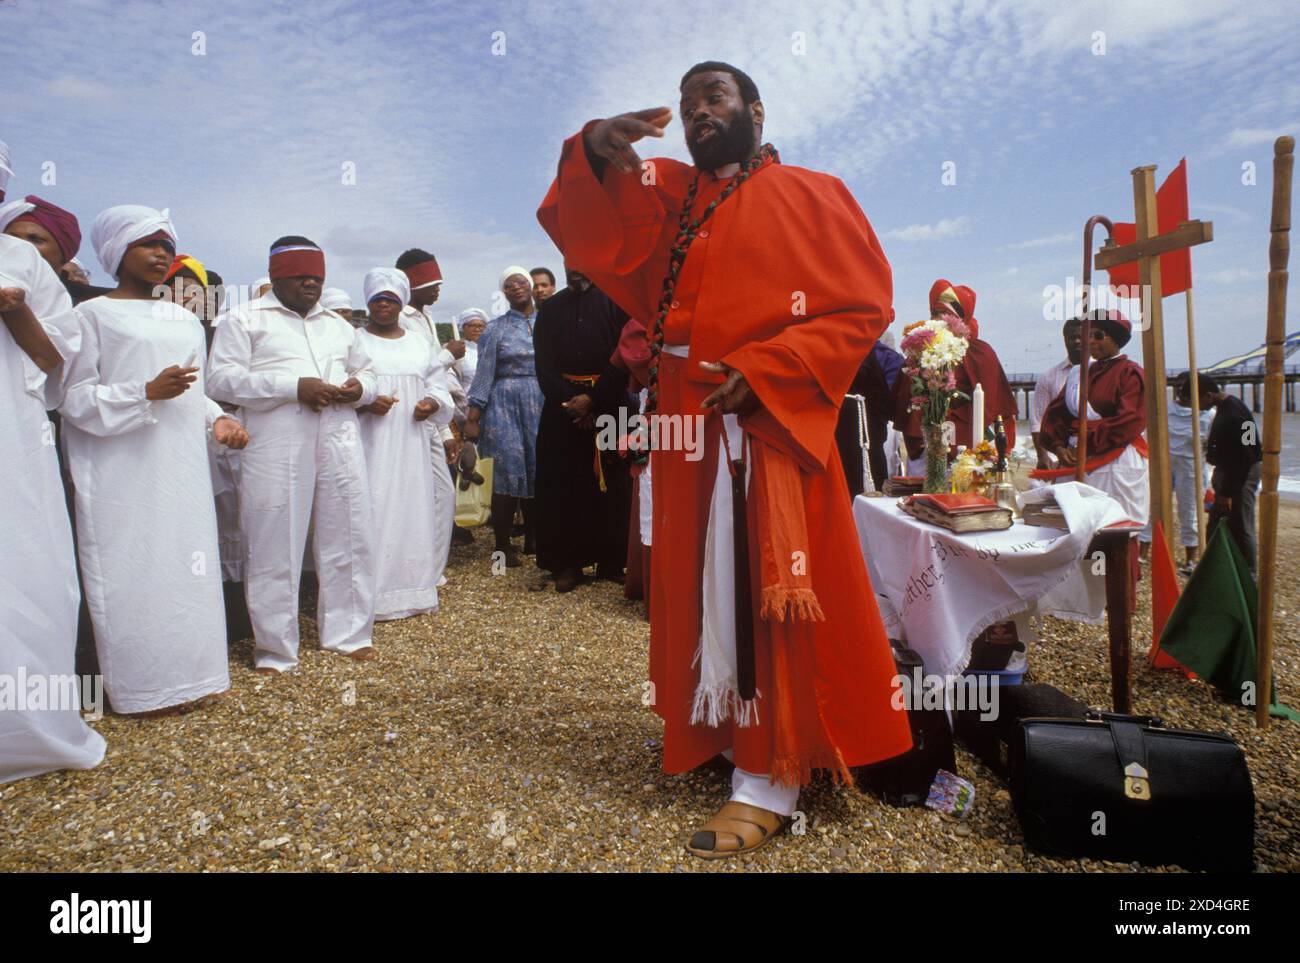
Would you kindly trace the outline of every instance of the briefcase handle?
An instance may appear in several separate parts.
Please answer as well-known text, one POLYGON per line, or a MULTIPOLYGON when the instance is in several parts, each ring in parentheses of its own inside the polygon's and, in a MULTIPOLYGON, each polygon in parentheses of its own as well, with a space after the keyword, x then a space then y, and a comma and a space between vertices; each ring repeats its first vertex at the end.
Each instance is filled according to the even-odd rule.
POLYGON ((1089 722, 1107 724, 1123 778, 1123 791, 1126 798, 1139 802, 1149 802, 1152 794, 1143 725, 1162 729, 1161 721, 1154 717, 1099 712, 1090 710, 1086 717, 1089 722))
POLYGON ((1164 728, 1164 722, 1160 717, 1145 715, 1134 715, 1099 711, 1089 709, 1085 717, 1088 721, 1099 722, 1129 722, 1137 724, 1144 724, 1156 728, 1164 728))

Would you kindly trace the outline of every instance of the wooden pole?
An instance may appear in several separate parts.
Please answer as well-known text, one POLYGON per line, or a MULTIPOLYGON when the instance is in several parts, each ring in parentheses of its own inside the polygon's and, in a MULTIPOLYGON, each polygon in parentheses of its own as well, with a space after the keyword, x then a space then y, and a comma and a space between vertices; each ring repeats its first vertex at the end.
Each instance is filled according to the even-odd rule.
MULTIPOLYGON (((1154 531, 1156 522, 1160 523, 1172 558, 1172 497, 1167 428, 1167 386, 1163 332, 1161 268, 1159 257, 1141 257, 1138 263, 1142 288, 1143 324, 1142 334, 1143 364, 1146 380, 1146 431, 1149 451, 1150 523, 1154 531)), ((1132 172, 1133 180, 1137 238, 1140 243, 1159 234, 1154 178, 1155 165, 1137 167, 1132 172)))
POLYGON ((1204 477, 1202 444, 1200 424, 1199 377, 1195 340, 1193 300, 1192 289, 1189 285, 1185 292, 1192 419, 1193 463, 1193 480, 1195 503, 1195 515, 1197 527, 1198 555, 1204 553, 1206 542, 1206 520, 1204 508, 1204 477))
POLYGON ((1286 299, 1288 279, 1289 241, 1295 139, 1289 135, 1275 140, 1275 146, 1267 309, 1266 391, 1263 418, 1262 489, 1259 501, 1259 565, 1260 601, 1257 640, 1257 661, 1256 720, 1258 728, 1269 728, 1272 687, 1271 669, 1274 621, 1278 512, 1278 486, 1281 440, 1281 397, 1283 381, 1286 299))

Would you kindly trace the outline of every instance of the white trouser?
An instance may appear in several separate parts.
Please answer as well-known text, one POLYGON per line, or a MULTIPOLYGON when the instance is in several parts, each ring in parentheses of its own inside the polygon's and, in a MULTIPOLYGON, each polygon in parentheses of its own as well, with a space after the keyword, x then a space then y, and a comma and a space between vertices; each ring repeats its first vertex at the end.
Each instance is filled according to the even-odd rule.
MULTIPOLYGON (((1199 542, 1197 514, 1197 503, 1202 493, 1195 492, 1194 465, 1193 457, 1176 455, 1170 457, 1170 465, 1177 517, 1179 526, 1179 542, 1185 548, 1198 546, 1199 542)), ((1149 544, 1152 540, 1150 519, 1139 536, 1140 541, 1149 544)))
POLYGON ((318 414, 302 404, 286 404, 267 412, 244 411, 250 441, 241 458, 241 521, 247 542, 245 577, 247 601, 254 632, 256 666, 285 670, 298 664, 298 590, 309 523, 314 522, 314 558, 319 584, 317 622, 321 648, 345 654, 372 645, 375 571, 372 548, 371 500, 356 414, 349 406, 333 405, 318 414))
MULTIPOLYGON (((797 806, 799 794, 799 787, 788 787, 772 783, 767 774, 753 774, 736 766, 733 772, 731 801, 741 802, 788 817, 793 814, 797 806)), ((728 749, 722 753, 728 760, 732 759, 732 750, 728 749)))
POLYGON ((435 489, 434 520, 434 562, 433 581, 435 586, 442 577, 448 561, 455 520, 456 487, 445 459, 445 451, 439 439, 433 454, 433 473, 435 489))

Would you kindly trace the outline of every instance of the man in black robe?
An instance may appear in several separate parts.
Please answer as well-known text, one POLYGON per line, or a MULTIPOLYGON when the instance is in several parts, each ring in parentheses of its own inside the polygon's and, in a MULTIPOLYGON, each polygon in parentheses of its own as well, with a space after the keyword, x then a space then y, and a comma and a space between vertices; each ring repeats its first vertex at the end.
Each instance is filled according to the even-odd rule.
POLYGON ((622 582, 627 550, 630 485, 626 461, 615 451, 597 451, 597 417, 619 417, 619 409, 629 406, 626 372, 609 363, 629 316, 579 272, 566 271, 567 286, 541 304, 533 331, 536 371, 545 398, 537 436, 536 513, 537 566, 554 574, 557 592, 571 591, 584 578, 582 569, 595 563, 598 577, 622 582))

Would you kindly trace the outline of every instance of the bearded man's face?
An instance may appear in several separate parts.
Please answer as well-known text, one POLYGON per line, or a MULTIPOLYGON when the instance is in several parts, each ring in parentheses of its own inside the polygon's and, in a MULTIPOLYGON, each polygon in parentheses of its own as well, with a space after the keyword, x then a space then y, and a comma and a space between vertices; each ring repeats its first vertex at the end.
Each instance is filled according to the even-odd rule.
POLYGON ((695 164, 700 170, 714 170, 733 163, 744 163, 757 151, 759 137, 756 121, 761 123, 761 116, 755 115, 755 104, 746 104, 733 77, 727 72, 702 72, 691 77, 682 89, 680 108, 688 149, 695 164))

